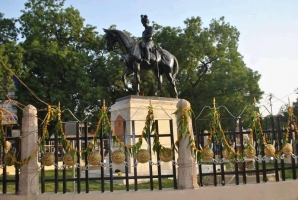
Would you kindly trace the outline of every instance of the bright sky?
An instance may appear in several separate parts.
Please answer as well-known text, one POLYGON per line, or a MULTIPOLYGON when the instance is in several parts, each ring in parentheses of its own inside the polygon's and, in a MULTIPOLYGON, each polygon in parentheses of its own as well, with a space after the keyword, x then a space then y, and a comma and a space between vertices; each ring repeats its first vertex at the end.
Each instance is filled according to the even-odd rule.
MULTIPOLYGON (((103 34, 102 28, 108 28, 111 24, 116 24, 118 29, 130 31, 134 36, 141 36, 143 29, 140 19, 140 14, 147 14, 151 22, 154 21, 162 26, 179 27, 184 28, 184 20, 193 16, 200 16, 204 23, 203 26, 207 27, 212 19, 218 19, 222 16, 225 16, 225 21, 236 27, 240 33, 239 44, 239 51, 244 57, 244 61, 249 68, 260 73, 262 77, 259 83, 260 87, 265 93, 260 105, 265 105, 269 111, 271 111, 269 97, 270 92, 273 96, 271 98, 273 114, 277 114, 281 106, 289 102, 297 101, 298 95, 298 82, 297 78, 298 72, 298 57, 297 53, 298 41, 298 0, 240 0, 214 0, 210 1, 202 0, 153 0, 147 1, 131 0, 127 1, 119 0, 66 0, 66 6, 72 5, 79 10, 86 23, 97 27, 100 34, 103 34)), ((24 8, 24 4, 27 0, 0 0, 0 12, 4 13, 6 18, 21 16, 20 10, 24 8)), ((263 107, 262 111, 263 115, 268 115, 267 111, 263 107)))

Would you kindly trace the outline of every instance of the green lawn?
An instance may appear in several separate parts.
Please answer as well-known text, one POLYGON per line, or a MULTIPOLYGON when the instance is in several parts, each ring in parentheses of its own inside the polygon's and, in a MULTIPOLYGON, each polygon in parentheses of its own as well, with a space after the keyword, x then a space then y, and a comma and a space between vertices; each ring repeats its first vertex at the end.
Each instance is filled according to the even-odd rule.
MULTIPOLYGON (((101 191, 101 183, 100 181, 90 180, 89 183, 89 191, 101 191)), ((169 179, 162 179, 162 188, 173 188, 173 180, 169 179)), ((54 182, 46 182, 45 187, 45 192, 54 192, 55 188, 54 182)), ((150 184, 151 183, 148 182, 144 183, 139 183, 138 185, 138 189, 150 189, 150 184)), ((7 188, 7 192, 10 193, 14 193, 15 189, 15 183, 8 183, 7 188)), ((114 190, 126 190, 126 186, 121 184, 114 184, 113 187, 114 190)), ((45 173, 46 179, 55 177, 54 176, 54 170, 47 170, 45 173)), ((293 170, 289 169, 285 171, 285 175, 286 179, 292 179, 293 177, 292 171, 293 170)), ((72 192, 73 190, 73 181, 68 181, 66 185, 67 185, 67 192, 72 192)), ((81 191, 82 193, 86 191, 85 181, 81 181, 81 191)), ((72 169, 67 169, 66 172, 67 172, 66 177, 71 179, 72 175, 72 169)), ((110 186, 109 181, 105 181, 105 191, 110 191, 110 186)), ((267 163, 266 165, 266 169, 274 169, 274 163, 267 163)), ((229 170, 234 170, 234 165, 230 163, 226 165, 226 169, 229 170)), ((158 190, 158 181, 154 179, 153 184, 154 190, 158 190)), ((58 192, 62 192, 63 188, 61 180, 58 184, 58 192)), ((8 180, 12 180, 16 177, 13 175, 8 175, 7 178, 8 180)), ((60 169, 58 172, 58 177, 62 179, 62 172, 60 169)), ((133 184, 129 186, 129 190, 134 190, 134 184, 133 184)), ((0 193, 2 193, 2 186, 3 188, 2 182, 0 182, 0 193)), ((259 164, 259 168, 261 172, 262 169, 262 164, 259 164)), ((285 168, 291 166, 291 164, 285 164, 285 168)), ((0 180, 2 180, 4 176, 0 175, 0 180)), ((298 168, 296 174, 298 178, 298 168)), ((41 174, 39 171, 39 177, 40 179, 41 174)), ((77 186, 76 181, 75 183, 75 189, 77 186)), ((281 176, 281 171, 280 173, 280 178, 281 176)), ((279 166, 280 168, 280 163, 279 166)))
MULTIPOLYGON (((89 191, 101 191, 101 183, 100 181, 90 180, 89 183, 89 191)), ((174 188, 173 184, 173 180, 169 179, 162 179, 162 188, 174 188)), ((55 186, 54 182, 47 182, 46 180, 45 187, 45 192, 54 192, 55 190, 55 186)), ((14 193, 15 189, 15 183, 8 183, 7 186, 7 193, 14 193)), ((151 183, 148 182, 144 183, 138 183, 138 189, 150 189, 150 184, 151 183)), ((113 189, 116 190, 126 190, 126 186, 121 184, 113 184, 113 189)), ((54 170, 46 170, 45 175, 46 179, 55 177, 54 176, 54 170)), ((67 181, 67 187, 66 191, 68 192, 72 192, 73 190, 73 181, 67 181)), ((66 172, 66 178, 71 178, 72 176, 72 169, 67 169, 66 172)), ((86 190, 86 186, 85 181, 81 181, 81 192, 85 192, 86 190)), ((58 186, 58 192, 62 192, 63 190, 63 185, 62 181, 59 181, 58 186)), ((110 184, 108 180, 107 180, 104 187, 106 191, 110 191, 110 184)), ((157 179, 153 181, 153 186, 154 190, 158 189, 159 188, 157 179)), ((9 175, 8 174, 7 179, 13 180, 15 177, 14 175, 9 175)), ((58 172, 58 177, 62 179, 62 172, 60 169, 58 172)), ((129 186, 129 190, 134 190, 134 184, 133 184, 129 186)), ((3 186, 1 182, 0 183, 0 190, 2 193, 2 188, 3 186)), ((4 176, 0 175, 0 180, 2 180, 4 176)), ((77 186, 76 181, 75 183, 75 189, 77 186)), ((39 179, 41 176, 39 171, 39 173, 39 179)), ((40 178, 40 182, 41 184, 41 180, 40 178)))

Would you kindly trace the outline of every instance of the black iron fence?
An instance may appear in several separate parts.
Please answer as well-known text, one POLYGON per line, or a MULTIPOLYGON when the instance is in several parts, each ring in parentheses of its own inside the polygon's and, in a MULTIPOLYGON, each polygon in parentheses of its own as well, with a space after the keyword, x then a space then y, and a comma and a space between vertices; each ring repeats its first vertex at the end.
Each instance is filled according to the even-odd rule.
MULTIPOLYGON (((75 184, 75 191, 78 193, 82 192, 82 185, 87 194, 90 190, 90 181, 100 183, 97 189, 103 192, 106 190, 105 184, 109 184, 109 191, 114 192, 115 182, 124 184, 127 192, 130 190, 129 185, 133 184, 133 190, 137 191, 140 180, 144 179, 148 180, 150 189, 153 190, 153 181, 155 178, 158 182, 158 189, 161 190, 163 188, 161 180, 165 178, 173 180, 173 188, 177 188, 176 167, 174 161, 172 164, 172 173, 168 174, 162 174, 162 167, 158 155, 154 161, 152 154, 150 138, 152 138, 152 134, 148 139, 149 148, 147 148, 150 154, 150 160, 146 163, 141 165, 148 165, 149 171, 146 173, 139 174, 137 168, 138 163, 135 155, 130 155, 126 152, 125 160, 122 165, 124 166, 124 171, 120 171, 116 169, 112 162, 113 144, 111 134, 105 134, 103 129, 102 129, 98 139, 100 144, 96 150, 99 150, 101 155, 101 160, 97 167, 97 174, 90 176, 91 168, 96 166, 90 166, 87 157, 87 153, 81 153, 77 152, 77 159, 73 169, 72 177, 67 176, 67 167, 63 161, 59 167, 59 151, 54 151, 55 155, 54 177, 48 178, 46 177, 47 171, 43 166, 41 170, 41 193, 46 192, 46 184, 50 183, 54 184, 54 193, 60 192, 67 193, 67 184, 75 184), (154 173, 153 167, 157 167, 157 173, 154 173), (131 158, 133 163, 129 163, 131 158), (121 176, 116 172, 121 172, 121 176), (62 183, 62 191, 61 188, 60 183, 62 183)), ((76 149, 88 148, 87 144, 93 140, 95 136, 88 136, 88 134, 81 134, 80 128, 85 129, 84 133, 88 133, 88 124, 84 122, 84 126, 79 127, 79 123, 76 123, 76 135, 71 137, 66 137, 73 144, 76 149)), ((142 133, 137 133, 135 129, 135 121, 122 121, 123 125, 123 135, 117 137, 122 140, 127 144, 133 144, 138 140, 142 133), (126 127, 131 125, 132 130, 129 134, 126 127)), ((171 131, 167 134, 159 134, 159 137, 167 137, 174 145, 173 125, 170 119, 169 124, 171 131)), ((59 149, 60 143, 59 139, 56 134, 55 137, 47 141, 52 144, 55 149, 59 149)), ((65 154, 64 150, 66 146, 63 145, 61 155, 65 154)), ((156 121, 157 129, 158 132, 158 121, 156 121)))
MULTIPOLYGON (((167 173, 163 173, 163 164, 159 157, 159 152, 152 152, 152 134, 148 134, 148 147, 147 147, 150 157, 147 163, 140 163, 137 161, 136 154, 130 154, 124 151, 125 155, 125 159, 122 165, 123 171, 118 170, 119 165, 114 165, 111 157, 113 150, 121 148, 113 143, 112 134, 104 134, 104 129, 100 130, 99 136, 97 139, 99 143, 96 149, 92 151, 99 151, 101 155, 101 159, 98 165, 90 165, 88 162, 86 149, 88 148, 88 144, 94 140, 94 135, 89 135, 88 123, 81 123, 73 122, 75 129, 71 130, 76 134, 67 135, 67 139, 75 150, 77 150, 75 162, 73 166, 69 166, 64 162, 63 158, 65 154, 66 145, 61 143, 61 139, 58 135, 53 133, 51 137, 46 140, 47 145, 44 145, 45 149, 39 153, 39 167, 40 185, 41 193, 50 192, 60 192, 65 193, 69 191, 69 186, 73 186, 71 190, 79 193, 84 192, 88 193, 91 190, 97 190, 104 192, 107 190, 113 192, 117 183, 125 186, 125 190, 128 191, 132 189, 138 191, 140 182, 149 182, 149 189, 154 190, 154 180, 156 180, 158 185, 157 188, 162 191, 163 185, 163 179, 171 180, 173 188, 177 189, 176 163, 171 161, 166 166, 171 169, 167 173), (54 164, 50 166, 44 165, 41 158, 46 152, 52 152, 54 155, 54 164), (145 171, 139 172, 138 165, 147 166, 145 171), (121 176, 116 172, 121 172, 121 176)), ((132 145, 136 143, 140 137, 142 133, 137 131, 135 127, 136 121, 122 121, 123 134, 117 137, 127 145, 132 145), (131 132, 127 132, 127 126, 131 126, 131 132)), ((173 124, 172 120, 168 120, 169 132, 167 133, 158 134, 159 138, 165 138, 171 145, 174 145, 173 124)), ((1 180, 3 187, 2 192, 7 194, 6 185, 8 181, 5 172, 1 180)), ((15 183, 15 191, 17 194, 18 188, 18 168, 16 168, 15 179, 9 181, 15 183)), ((156 131, 159 132, 159 122, 162 120, 156 120, 156 131)), ((7 169, 3 164, 3 172, 7 169)), ((175 154, 173 154, 173 160, 175 160, 175 154)), ((18 138, 15 143, 19 142, 18 138)))
MULTIPOLYGON (((149 162, 139 163, 136 154, 125 151, 125 160, 119 165, 115 165, 112 160, 113 152, 121 147, 114 144, 112 134, 105 131, 103 125, 97 138, 99 142, 96 149, 91 150, 100 152, 101 158, 96 165, 92 165, 88 162, 86 150, 90 142, 94 141, 94 137, 91 133, 88 123, 73 122, 75 129, 66 138, 76 151, 76 159, 73 165, 69 166, 65 163, 63 158, 66 154, 66 149, 65 143, 61 143, 61 139, 55 132, 47 141, 47 148, 39 153, 39 172, 41 193, 50 192, 63 192, 74 191, 78 193, 98 190, 102 192, 109 191, 113 192, 119 183, 124 186, 125 191, 133 190, 138 191, 141 182, 146 181, 150 190, 159 189, 164 189, 163 179, 171 180, 171 187, 177 190, 176 159, 174 151, 172 160, 168 163, 163 163, 160 158, 159 150, 153 153, 152 148, 154 135, 149 130, 145 149, 149 152, 149 162), (41 158, 47 152, 54 152, 54 163, 50 166, 45 166, 41 158), (138 170, 140 165, 146 166, 146 170, 138 170), (163 172, 166 166, 167 173, 163 172), (69 185, 73 187, 70 191, 69 185), (157 187, 153 185, 157 183, 157 187)), ((248 127, 243 127, 241 118, 220 118, 225 139, 214 131, 210 146, 211 152, 197 162, 198 182, 199 186, 216 185, 257 183, 271 181, 285 181, 289 179, 297 179, 297 131, 292 122, 288 129, 281 123, 280 118, 274 116, 260 119, 261 130, 256 129, 252 130, 248 127), (292 150, 291 154, 282 153, 278 155, 268 155, 265 150, 262 135, 267 143, 274 147, 274 152, 279 152, 283 147, 285 142, 290 144, 292 150), (225 151, 223 138, 234 148, 237 155, 229 155, 225 151), (245 148, 249 141, 252 135, 254 151, 248 156, 244 152, 245 148)), ((19 189, 19 175, 20 169, 18 165, 14 165, 14 176, 7 173, 8 165, 5 155, 8 150, 1 146, 1 167, 3 172, 0 179, 3 193, 13 192, 17 193, 19 189), (14 184, 13 190, 8 190, 8 186, 14 184)), ((116 135, 126 145, 135 145, 143 133, 136 127, 138 123, 144 124, 144 121, 120 121, 123 135, 116 135)), ((196 148, 201 148, 206 145, 210 127, 210 119, 198 119, 193 120, 196 148)), ((171 148, 175 143, 172 120, 155 120, 157 136, 169 141, 171 148), (169 131, 160 133, 160 126, 167 124, 169 131)), ((6 138, 13 144, 11 149, 17 160, 21 160, 21 138, 6 138)))
MULTIPOLYGON (((254 129, 253 131, 248 127, 244 129, 243 127, 241 118, 221 119, 222 128, 225 136, 225 140, 231 145, 240 156, 232 155, 230 158, 224 147, 224 142, 222 137, 217 137, 217 133, 213 133, 211 144, 209 145, 212 152, 206 156, 207 158, 203 159, 198 162, 199 186, 213 185, 216 186, 219 184, 224 185, 232 183, 238 185, 241 183, 246 184, 250 182, 257 183, 271 181, 284 181, 287 179, 297 179, 297 148, 296 137, 297 133, 292 123, 288 130, 281 122, 279 117, 272 117, 274 116, 260 119, 261 130, 254 129), (274 146, 276 152, 281 151, 284 142, 288 142, 293 149, 291 155, 282 153, 277 156, 271 155, 267 156, 263 141, 261 136, 264 136, 266 143, 274 146), (243 151, 248 142, 251 132, 253 135, 253 140, 254 150, 253 155, 247 158, 243 151), (284 140, 284 137, 288 132, 288 137, 284 140)), ((210 119, 198 119, 200 118, 194 120, 194 131, 197 148, 202 148, 207 142, 207 138, 209 137, 210 119)))
POLYGON ((6 140, 6 145, 1 145, 0 148, 1 162, 1 166, 2 172, 0 182, 2 186, 2 191, 4 194, 7 193, 8 189, 8 185, 14 185, 14 187, 13 191, 9 191, 17 194, 17 193, 19 189, 19 174, 20 166, 16 165, 14 165, 13 161, 7 154, 8 150, 9 151, 14 155, 16 159, 20 160, 21 156, 21 142, 19 137, 7 137, 6 140), (7 170, 10 169, 13 168, 13 170, 7 170))

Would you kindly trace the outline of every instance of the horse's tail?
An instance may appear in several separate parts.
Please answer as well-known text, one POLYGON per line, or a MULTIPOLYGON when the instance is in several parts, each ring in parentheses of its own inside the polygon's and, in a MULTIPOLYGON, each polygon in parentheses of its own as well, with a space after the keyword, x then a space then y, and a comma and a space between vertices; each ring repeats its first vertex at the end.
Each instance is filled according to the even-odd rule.
POLYGON ((177 75, 179 70, 179 66, 177 58, 174 56, 173 55, 174 61, 173 70, 172 75, 175 80, 176 75, 177 75))

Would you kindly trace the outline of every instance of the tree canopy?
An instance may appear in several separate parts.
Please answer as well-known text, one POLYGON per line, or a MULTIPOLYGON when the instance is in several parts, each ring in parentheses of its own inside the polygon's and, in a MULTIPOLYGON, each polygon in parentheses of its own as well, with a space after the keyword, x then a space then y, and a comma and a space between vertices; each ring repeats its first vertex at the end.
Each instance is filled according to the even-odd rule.
MULTIPOLYGON (((84 24, 84 20, 79 11, 73 7, 64 7, 65 0, 47 0, 43 1, 27 0, 18 20, 20 27, 16 28, 16 19, 6 19, 0 13, 0 47, 1 71, 5 71, 0 77, 3 84, 14 72, 27 86, 21 84, 18 88, 18 100, 23 104, 32 104, 38 108, 46 108, 45 104, 56 105, 61 102, 62 108, 71 110, 77 116, 84 118, 88 112, 99 105, 99 100, 105 99, 108 105, 114 103, 116 99, 130 94, 124 88, 121 78, 124 69, 124 65, 121 60, 121 56, 114 53, 106 53, 104 36, 99 34, 94 26, 84 24), (28 88, 32 90, 34 94, 29 93, 28 88), (4 65, 11 70, 4 70, 4 65), (21 40, 17 41, 18 36, 21 40)), ((206 105, 211 106, 214 97, 218 105, 224 105, 235 115, 239 114, 245 106, 254 105, 254 98, 258 101, 263 93, 257 84, 261 77, 258 72, 252 70, 244 63, 242 54, 238 51, 239 32, 236 28, 225 21, 224 17, 212 20, 208 27, 203 27, 201 17, 190 17, 184 21, 185 28, 158 25, 155 21, 153 26, 156 32, 155 44, 167 50, 178 58, 180 70, 176 78, 177 87, 179 94, 179 98, 187 99, 191 104, 196 114, 206 105)), ((144 72, 141 76, 141 89, 144 95, 153 96, 157 82, 152 72, 144 72)), ((170 84, 165 80, 160 96, 169 97, 173 96, 170 84)), ((110 28, 117 28, 113 24, 110 28)))
POLYGON ((13 79, 14 78, 13 74, 21 75, 25 73, 23 69, 23 54, 24 52, 21 46, 17 44, 17 39, 19 31, 16 26, 17 19, 12 19, 4 18, 4 14, 0 13, 0 72, 1 70, 0 77, 1 84, 0 91, 0 99, 5 99, 5 96, 10 92, 15 91, 13 79))
MULTIPOLYGON (((70 110, 79 116, 84 118, 84 110, 89 106, 96 106, 101 98, 108 98, 108 94, 104 92, 101 84, 99 84, 96 76, 99 72, 100 68, 103 64, 103 60, 99 58, 103 50, 101 38, 95 30, 96 28, 90 25, 84 25, 84 20, 80 15, 78 10, 71 7, 64 8, 64 0, 58 1, 51 0, 41 1, 29 0, 26 4, 19 21, 21 26, 20 31, 24 40, 21 44, 25 51, 23 63, 28 73, 23 78, 24 82, 34 92, 37 97, 43 101, 34 104, 39 108, 45 107, 44 102, 53 105, 57 105, 60 101, 62 108, 70 110)), ((33 96, 28 95, 27 88, 20 86, 19 93, 19 98, 24 102, 28 103, 33 100, 33 96)))

